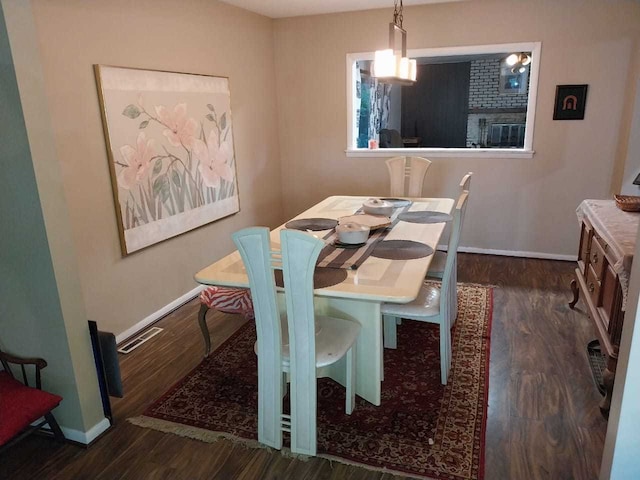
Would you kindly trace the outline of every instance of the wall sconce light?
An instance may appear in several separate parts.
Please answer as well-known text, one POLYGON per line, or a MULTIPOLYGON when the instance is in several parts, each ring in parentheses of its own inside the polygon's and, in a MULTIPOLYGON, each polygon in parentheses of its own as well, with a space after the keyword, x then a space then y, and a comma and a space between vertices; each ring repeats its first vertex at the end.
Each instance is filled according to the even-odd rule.
POLYGON ((402 28, 403 16, 403 2, 400 0, 400 4, 398 9, 398 0, 394 0, 394 11, 393 22, 389 24, 389 48, 384 50, 379 50, 375 52, 375 56, 372 68, 373 77, 384 83, 398 84, 403 85, 413 85, 416 80, 416 60, 408 58, 406 52, 406 31, 402 28), (396 54, 395 47, 395 37, 397 32, 401 33, 402 43, 402 47, 399 55, 396 54))

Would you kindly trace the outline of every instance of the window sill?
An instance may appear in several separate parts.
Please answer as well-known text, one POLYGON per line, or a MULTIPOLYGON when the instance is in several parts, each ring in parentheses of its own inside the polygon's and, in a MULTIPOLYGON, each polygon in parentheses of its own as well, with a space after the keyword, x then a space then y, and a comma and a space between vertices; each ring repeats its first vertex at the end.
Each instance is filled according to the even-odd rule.
POLYGON ((517 149, 449 148, 390 148, 368 149, 363 148, 361 149, 345 149, 346 157, 382 157, 405 156, 425 156, 431 158, 447 157, 466 158, 521 158, 528 159, 533 158, 535 152, 533 150, 517 149))

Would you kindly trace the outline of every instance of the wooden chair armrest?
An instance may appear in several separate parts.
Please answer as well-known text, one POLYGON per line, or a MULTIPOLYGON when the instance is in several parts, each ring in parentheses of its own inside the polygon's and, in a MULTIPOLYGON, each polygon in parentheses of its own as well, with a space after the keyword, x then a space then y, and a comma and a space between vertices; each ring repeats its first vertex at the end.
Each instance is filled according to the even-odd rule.
POLYGON ((37 368, 42 369, 46 367, 47 363, 44 359, 40 358, 34 358, 20 357, 9 354, 5 352, 0 352, 0 360, 15 364, 22 365, 35 365, 37 368))

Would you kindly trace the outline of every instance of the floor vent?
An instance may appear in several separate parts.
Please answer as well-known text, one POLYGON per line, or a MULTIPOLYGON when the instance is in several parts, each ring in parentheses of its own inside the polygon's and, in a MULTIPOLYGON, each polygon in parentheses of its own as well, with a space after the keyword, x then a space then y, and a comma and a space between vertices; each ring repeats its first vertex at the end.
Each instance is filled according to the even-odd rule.
POLYGON ((118 349, 118 352, 125 354, 129 353, 133 350, 141 345, 162 331, 164 329, 157 327, 152 327, 147 330, 134 339, 128 342, 118 349))
POLYGON ((605 395, 606 390, 604 385, 603 376, 606 369, 606 357, 602 352, 599 342, 597 339, 588 343, 587 347, 587 351, 589 362, 591 368, 594 381, 601 395, 605 395))

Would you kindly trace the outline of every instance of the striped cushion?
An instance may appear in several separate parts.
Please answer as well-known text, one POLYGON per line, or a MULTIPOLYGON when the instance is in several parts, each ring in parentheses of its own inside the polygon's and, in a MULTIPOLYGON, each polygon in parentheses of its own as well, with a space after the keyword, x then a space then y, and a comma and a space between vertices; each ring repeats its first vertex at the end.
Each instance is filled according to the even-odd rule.
POLYGON ((208 307, 226 313, 241 314, 250 319, 254 318, 253 306, 250 292, 248 289, 211 286, 202 291, 200 295, 200 301, 208 307))

